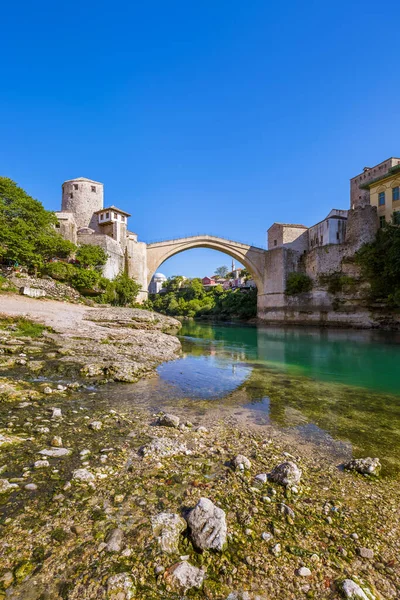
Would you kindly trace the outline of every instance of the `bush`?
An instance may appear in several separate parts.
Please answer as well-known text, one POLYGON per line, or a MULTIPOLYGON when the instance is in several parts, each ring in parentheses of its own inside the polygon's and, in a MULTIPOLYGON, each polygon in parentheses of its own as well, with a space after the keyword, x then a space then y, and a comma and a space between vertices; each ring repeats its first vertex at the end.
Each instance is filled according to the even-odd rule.
POLYGON ((307 275, 303 273, 293 272, 288 275, 286 283, 286 289, 285 293, 289 296, 296 295, 302 293, 311 291, 313 287, 313 282, 311 278, 307 275))
POLYGON ((328 293, 335 294, 341 292, 345 286, 351 286, 355 284, 355 280, 351 277, 343 274, 340 272, 335 272, 335 273, 323 275, 320 275, 319 280, 319 284, 327 286, 328 293))
POLYGON ((72 264, 60 262, 54 262, 52 263, 47 263, 42 270, 42 273, 47 275, 52 278, 56 280, 63 281, 71 281, 73 277, 77 272, 77 268, 72 265, 72 264))
POLYGON ((116 306, 132 306, 135 302, 141 287, 135 280, 131 278, 125 273, 121 273, 112 281, 102 277, 99 282, 99 286, 104 292, 98 297, 97 302, 106 303, 116 306))
POLYGON ((79 247, 76 253, 76 258, 81 265, 85 267, 101 267, 105 265, 107 261, 108 257, 107 253, 99 246, 84 244, 79 247))
POLYGON ((75 272, 71 279, 72 286, 79 290, 95 290, 100 282, 100 276, 98 272, 93 270, 78 268, 75 272))

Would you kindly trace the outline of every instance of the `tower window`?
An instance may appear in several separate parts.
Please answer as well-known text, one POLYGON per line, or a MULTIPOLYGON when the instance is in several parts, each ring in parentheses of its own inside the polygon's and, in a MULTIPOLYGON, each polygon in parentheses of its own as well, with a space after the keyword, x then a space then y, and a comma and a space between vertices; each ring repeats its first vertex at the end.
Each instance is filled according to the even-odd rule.
POLYGON ((96 192, 96 186, 91 186, 91 190, 92 192, 96 192))
POLYGON ((74 189, 77 190, 78 190, 78 184, 74 184, 74 189))
POLYGON ((275 238, 274 242, 274 246, 277 246, 277 241, 275 238))
POLYGON ((100 215, 100 220, 103 220, 104 219, 104 215, 102 212, 100 215))
POLYGON ((125 222, 125 216, 122 216, 121 214, 121 218, 122 222, 125 222))
POLYGON ((106 219, 108 219, 110 215, 108 211, 106 214, 106 219))
POLYGON ((118 219, 118 214, 114 212, 113 214, 115 219, 118 219))
POLYGON ((70 194, 70 198, 73 198, 73 194, 72 191, 70 194))
POLYGON ((58 229, 60 228, 60 223, 58 223, 60 222, 56 223, 55 227, 58 229))

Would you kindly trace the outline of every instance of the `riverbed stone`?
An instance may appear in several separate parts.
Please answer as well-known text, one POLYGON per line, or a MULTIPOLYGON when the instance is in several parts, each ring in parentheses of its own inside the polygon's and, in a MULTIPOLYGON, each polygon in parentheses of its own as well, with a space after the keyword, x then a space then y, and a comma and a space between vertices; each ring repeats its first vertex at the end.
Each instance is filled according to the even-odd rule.
POLYGON ((371 561, 374 557, 374 553, 372 549, 362 547, 358 549, 358 554, 363 558, 370 559, 371 561))
POLYGON ((86 483, 93 482, 95 479, 95 477, 91 472, 84 468, 80 468, 82 469, 77 469, 73 471, 73 479, 79 481, 86 483))
POLYGON ((343 465, 344 469, 351 471, 355 471, 362 474, 369 475, 378 475, 381 468, 381 464, 378 458, 367 457, 367 458, 352 459, 343 465))
POLYGON ((375 597, 371 594, 367 595, 361 587, 356 582, 351 579, 345 579, 339 586, 341 589, 345 598, 357 600, 374 600, 375 597))
POLYGON ((106 550, 109 552, 121 552, 122 548, 124 536, 124 532, 120 528, 116 528, 111 530, 108 535, 106 539, 106 550))
POLYGON ((205 576, 205 571, 192 565, 188 561, 183 561, 173 566, 169 571, 167 578, 172 585, 181 588, 185 593, 185 591, 194 587, 199 588, 202 586, 205 576))
POLYGON ((297 575, 301 577, 310 577, 311 575, 311 570, 308 568, 304 566, 301 566, 297 571, 297 575))
POLYGON ((233 460, 233 464, 236 469, 241 470, 250 470, 251 468, 251 461, 245 456, 241 454, 238 454, 233 460))
POLYGON ((44 460, 38 460, 34 462, 34 468, 37 469, 46 468, 50 466, 50 464, 48 460, 42 459, 44 460))
POLYGON ((151 442, 143 446, 139 450, 139 454, 144 457, 149 458, 154 458, 167 457, 182 454, 188 454, 188 449, 186 444, 176 439, 161 437, 151 439, 151 442))
POLYGON ((52 440, 51 441, 51 446, 54 447, 58 448, 62 448, 62 440, 61 436, 53 436, 52 440))
POLYGON ((70 449, 62 448, 58 448, 54 447, 54 448, 40 450, 39 453, 40 454, 44 456, 55 458, 58 458, 70 455, 71 454, 71 450, 70 449))
POLYGON ((103 425, 101 421, 92 421, 88 426, 89 428, 95 431, 98 431, 102 429, 103 425))
POLYGON ((225 512, 214 504, 210 499, 202 497, 199 501, 196 506, 187 513, 185 517, 190 529, 192 539, 197 548, 202 550, 207 549, 211 549, 221 551, 226 543, 227 535, 227 528, 225 512))
POLYGON ((152 517, 151 521, 154 534, 157 538, 158 543, 161 550, 169 554, 173 554, 178 552, 179 537, 181 532, 185 530, 187 526, 185 520, 181 518, 178 514, 172 513, 164 512, 152 517))
POLYGON ((134 597, 134 582, 129 574, 125 572, 116 574, 108 578, 107 583, 107 600, 132 600, 134 597))
POLYGON ((160 426, 178 428, 180 423, 180 419, 179 417, 169 413, 164 413, 166 414, 161 415, 156 423, 160 426))
POLYGON ((269 479, 274 482, 287 487, 292 486, 296 484, 300 481, 302 473, 301 469, 294 462, 290 461, 286 461, 276 466, 269 474, 269 479))
POLYGON ((10 483, 7 479, 0 479, 0 494, 3 494, 11 492, 15 489, 18 488, 18 485, 14 483, 10 483))

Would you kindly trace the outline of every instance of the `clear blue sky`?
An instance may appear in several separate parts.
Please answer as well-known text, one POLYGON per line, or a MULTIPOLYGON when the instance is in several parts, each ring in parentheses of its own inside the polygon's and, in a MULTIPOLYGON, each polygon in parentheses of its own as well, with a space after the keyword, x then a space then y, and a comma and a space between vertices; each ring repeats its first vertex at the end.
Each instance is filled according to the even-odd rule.
MULTIPOLYGON (((59 209, 61 182, 81 175, 104 182, 106 201, 131 212, 130 227, 144 242, 205 232, 265 246, 265 231, 274 220, 313 224, 325 216, 332 207, 348 208, 348 180, 364 167, 400 153, 399 67, 399 4, 344 0, 270 2, 266 0, 136 1, 22 2, 2 5, 2 41, 0 107, 1 130, 0 159, 1 173, 12 178, 50 209, 59 209)), ((190 251, 172 258, 160 269, 168 275, 179 273, 194 276, 212 272, 219 264, 230 264, 230 259, 207 250, 190 251)))

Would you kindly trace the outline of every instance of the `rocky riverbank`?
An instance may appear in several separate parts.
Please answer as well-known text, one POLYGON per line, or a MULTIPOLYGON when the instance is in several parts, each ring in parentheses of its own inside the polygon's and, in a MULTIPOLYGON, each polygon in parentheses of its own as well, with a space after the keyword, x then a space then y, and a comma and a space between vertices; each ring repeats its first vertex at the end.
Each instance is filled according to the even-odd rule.
MULTIPOLYGON (((36 337, 22 336, 30 330, 14 321, 3 329, 0 433, 0 598, 15 600, 144 600, 193 598, 223 600, 297 600, 301 598, 332 599, 339 598, 396 599, 400 592, 400 524, 398 514, 399 483, 389 478, 343 470, 327 456, 310 452, 269 428, 243 426, 233 413, 222 418, 182 406, 172 414, 155 414, 134 404, 118 408, 82 373, 78 381, 64 372, 47 377, 47 364, 55 360, 64 364, 51 331, 34 329, 36 337), (29 376, 28 364, 34 362, 37 351, 45 365, 42 378, 29 376)), ((120 313, 120 324, 98 312, 92 314, 94 329, 125 330, 134 313, 120 313)), ((168 324, 162 321, 150 323, 140 310, 146 324, 159 330, 146 332, 175 339, 160 332, 168 324)), ((112 343, 102 344, 97 331, 93 342, 110 348, 112 343)), ((150 360, 160 359, 160 349, 155 348, 150 360)), ((369 462, 365 470, 376 470, 377 463, 369 462)), ((104 370, 96 380, 111 379, 104 370)), ((123 393, 124 385, 112 384, 123 393)))

